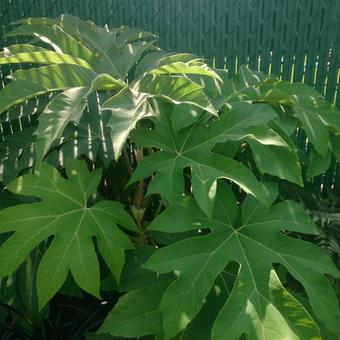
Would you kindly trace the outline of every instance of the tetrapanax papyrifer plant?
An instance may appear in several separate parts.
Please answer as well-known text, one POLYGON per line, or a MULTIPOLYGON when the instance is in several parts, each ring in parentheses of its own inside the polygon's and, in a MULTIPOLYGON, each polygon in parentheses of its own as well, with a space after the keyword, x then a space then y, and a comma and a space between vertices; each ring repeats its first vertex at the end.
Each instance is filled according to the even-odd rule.
POLYGON ((99 300, 109 301, 113 291, 118 301, 100 327, 96 324, 93 330, 115 337, 169 339, 261 339, 337 339, 340 321, 338 300, 331 283, 340 273, 324 250, 311 242, 318 230, 302 206, 282 189, 286 184, 301 187, 328 168, 332 155, 339 158, 340 112, 313 89, 305 84, 288 82, 250 70, 244 65, 231 79, 226 71, 210 67, 199 57, 186 53, 167 53, 155 46, 155 35, 125 27, 110 30, 68 15, 55 19, 40 18, 20 20, 8 37, 28 36, 31 40, 6 47, 0 55, 0 65, 9 64, 13 69, 8 82, 0 92, 0 108, 2 122, 0 150, 0 170, 2 186, 0 208, 0 272, 2 301, 11 311, 19 306, 19 289, 13 284, 25 265, 32 296, 20 302, 26 308, 25 315, 37 321, 55 295, 90 294, 99 300), (308 137, 309 153, 302 153, 296 139, 297 132, 308 137), (15 71, 16 64, 27 66, 15 71))

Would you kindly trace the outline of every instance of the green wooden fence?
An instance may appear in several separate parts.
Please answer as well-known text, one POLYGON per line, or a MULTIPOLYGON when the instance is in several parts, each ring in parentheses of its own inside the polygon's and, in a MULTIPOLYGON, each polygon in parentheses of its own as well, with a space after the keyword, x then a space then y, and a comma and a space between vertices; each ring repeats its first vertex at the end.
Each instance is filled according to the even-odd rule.
MULTIPOLYGON (((166 50, 192 52, 207 59, 216 67, 228 69, 229 73, 233 74, 241 64, 248 64, 251 68, 278 75, 287 80, 306 82, 320 91, 328 99, 340 107, 340 0, 0 0, 0 23, 3 37, 0 41, 0 45, 6 45, 5 32, 10 29, 9 23, 20 18, 44 16, 55 17, 63 13, 67 13, 91 20, 100 25, 115 27, 123 25, 136 26, 159 35, 160 46, 166 50)), ((317 180, 325 187, 334 190, 337 183, 337 191, 340 192, 340 166, 333 160, 330 170, 317 180)))

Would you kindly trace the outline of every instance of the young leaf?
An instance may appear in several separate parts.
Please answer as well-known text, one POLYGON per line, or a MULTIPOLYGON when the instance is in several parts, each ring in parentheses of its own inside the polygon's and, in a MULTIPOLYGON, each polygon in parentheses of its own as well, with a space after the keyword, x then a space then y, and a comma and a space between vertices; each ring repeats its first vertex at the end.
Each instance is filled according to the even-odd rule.
POLYGON ((220 185, 212 219, 206 218, 194 202, 188 199, 182 206, 174 206, 168 209, 151 223, 149 229, 172 233, 198 229, 209 229, 212 233, 199 237, 189 238, 158 250, 145 264, 146 268, 162 273, 173 271, 177 274, 177 280, 169 286, 162 299, 160 306, 164 322, 165 338, 169 339, 184 329, 202 307, 202 302, 211 289, 215 279, 230 261, 237 261, 241 266, 232 293, 221 310, 213 328, 212 339, 223 339, 227 333, 229 338, 237 340, 244 332, 252 339, 281 338, 288 334, 295 339, 319 338, 319 330, 308 313, 282 286, 273 270, 273 263, 281 263, 304 286, 315 314, 328 330, 337 335, 340 317, 335 294, 329 282, 322 274, 326 273, 338 277, 339 271, 321 249, 309 243, 283 235, 281 231, 286 230, 309 234, 317 234, 316 227, 297 203, 290 201, 281 202, 268 209, 250 196, 244 202, 241 211, 241 221, 237 222, 236 202, 231 191, 220 185), (275 337, 273 331, 280 335, 275 337))
POLYGON ((101 177, 101 172, 97 170, 88 172, 85 162, 74 160, 68 162, 67 169, 68 179, 61 177, 57 170, 48 164, 42 163, 35 170, 34 174, 25 175, 10 183, 7 188, 13 193, 34 196, 42 200, 38 203, 18 205, 0 211, 0 233, 15 232, 0 248, 0 278, 11 274, 27 257, 29 253, 43 241, 53 236, 52 242, 43 256, 38 268, 37 281, 38 296, 40 309, 44 306, 60 288, 65 281, 70 270, 78 286, 86 291, 98 297, 100 281, 99 265, 92 238, 96 238, 99 250, 112 273, 118 282, 124 261, 124 250, 133 247, 129 239, 117 226, 117 223, 128 229, 136 231, 136 226, 131 218, 119 203, 110 201, 101 201, 93 206, 88 206, 87 202, 90 196, 95 193, 101 177))

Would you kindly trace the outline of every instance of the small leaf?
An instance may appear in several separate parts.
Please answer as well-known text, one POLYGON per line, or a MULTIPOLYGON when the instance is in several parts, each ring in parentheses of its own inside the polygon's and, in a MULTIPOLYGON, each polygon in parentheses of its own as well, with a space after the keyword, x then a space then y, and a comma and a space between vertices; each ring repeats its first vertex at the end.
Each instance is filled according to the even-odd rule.
POLYGON ((326 156, 328 148, 328 132, 326 127, 324 123, 318 114, 310 110, 297 108, 296 111, 304 129, 309 139, 313 145, 316 151, 322 156, 326 156))
POLYGON ((266 146, 261 144, 256 141, 247 141, 252 151, 253 155, 256 165, 262 174, 270 174, 297 184, 303 187, 303 182, 301 174, 301 168, 299 160, 297 155, 295 151, 288 148, 272 145, 266 146))
POLYGON ((115 336, 122 337, 140 337, 145 335, 161 333, 162 331, 162 317, 159 308, 159 304, 162 296, 165 290, 169 285, 170 282, 164 281, 166 282, 155 283, 146 287, 131 291, 124 295, 115 306, 104 321, 99 330, 98 333, 108 333, 115 336))
POLYGON ((327 152, 326 156, 323 157, 319 154, 314 151, 314 149, 311 149, 308 159, 307 174, 306 173, 307 179, 310 179, 321 174, 327 170, 330 166, 332 157, 331 158, 332 154, 330 150, 327 152))

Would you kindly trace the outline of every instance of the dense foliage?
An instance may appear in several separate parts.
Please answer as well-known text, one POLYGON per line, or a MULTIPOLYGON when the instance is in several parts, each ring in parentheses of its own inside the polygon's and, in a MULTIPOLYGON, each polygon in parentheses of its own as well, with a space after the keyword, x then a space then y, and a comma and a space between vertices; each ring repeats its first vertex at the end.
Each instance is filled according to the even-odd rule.
POLYGON ((337 298, 339 271, 334 263, 339 237, 330 235, 329 218, 340 220, 336 214, 325 211, 321 213, 307 199, 313 178, 328 169, 332 158, 340 156, 340 112, 316 91, 305 84, 287 82, 241 66, 238 74, 230 78, 226 70, 214 69, 196 56, 186 53, 167 53, 157 48, 153 34, 125 27, 109 30, 64 14, 58 19, 41 18, 21 20, 8 36, 20 39, 4 49, 0 56, 0 65, 10 64, 13 71, 7 84, 0 92, 0 107, 2 123, 0 149, 0 171, 2 187, 0 194, 0 321, 4 338, 42 339, 67 338, 108 339, 112 338, 169 339, 227 339, 338 339, 340 322, 339 303, 337 298), (308 148, 304 149, 298 141, 301 136, 307 138, 308 148), (322 216, 327 213, 327 227, 322 216))

